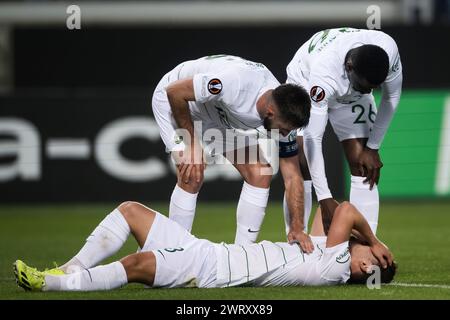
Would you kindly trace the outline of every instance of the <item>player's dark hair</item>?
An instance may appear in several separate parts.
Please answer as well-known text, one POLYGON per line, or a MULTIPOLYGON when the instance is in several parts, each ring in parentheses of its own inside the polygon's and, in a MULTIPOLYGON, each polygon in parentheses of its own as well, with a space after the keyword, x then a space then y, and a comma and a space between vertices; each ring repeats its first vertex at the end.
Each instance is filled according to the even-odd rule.
MULTIPOLYGON (((393 262, 392 265, 387 267, 386 269, 380 268, 380 279, 381 283, 388 283, 392 282, 393 279, 396 273, 396 271, 398 266, 396 262, 393 262)), ((347 284, 366 284, 367 280, 375 271, 371 273, 356 276, 351 276, 349 280, 348 279, 347 284)))
POLYGON ((297 128, 303 128, 309 123, 311 104, 310 98, 308 92, 303 87, 292 84, 282 84, 272 91, 272 96, 281 114, 281 118, 297 128))
POLYGON ((354 71, 360 76, 366 79, 369 83, 377 86, 384 82, 387 76, 389 69, 389 58, 386 52, 381 47, 374 45, 364 45, 351 50, 351 55, 353 66, 354 71))

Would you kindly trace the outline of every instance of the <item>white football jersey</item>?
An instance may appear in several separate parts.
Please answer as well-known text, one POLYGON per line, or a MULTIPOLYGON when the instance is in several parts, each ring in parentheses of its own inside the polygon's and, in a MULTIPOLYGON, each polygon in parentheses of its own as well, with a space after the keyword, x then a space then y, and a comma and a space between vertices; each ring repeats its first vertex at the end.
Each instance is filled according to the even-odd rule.
MULTIPOLYGON (((379 149, 388 127, 396 109, 401 95, 402 79, 402 67, 397 46, 394 40, 388 35, 380 31, 348 28, 339 28, 320 31, 300 47, 292 60, 287 67, 287 82, 301 85, 310 93, 311 101, 311 114, 309 123, 305 130, 304 137, 304 149, 318 201, 332 197, 327 183, 321 143, 328 119, 328 109, 345 114, 354 114, 353 103, 358 103, 372 94, 363 94, 353 89, 345 69, 345 58, 349 50, 368 44, 380 46, 389 56, 389 70, 386 80, 381 84, 382 96, 379 108, 368 134, 367 148, 379 149)), ((345 137, 356 137, 355 132, 359 129, 345 127, 345 137)), ((368 111, 363 110, 366 116, 374 113, 375 107, 370 106, 368 111)))
POLYGON ((264 122, 257 111, 256 106, 257 99, 268 90, 277 88, 280 84, 270 71, 263 64, 246 60, 240 57, 225 55, 215 55, 185 62, 179 65, 169 73, 170 82, 186 78, 193 77, 195 100, 189 103, 191 114, 197 118, 204 119, 216 124, 219 128, 249 130, 259 128, 264 122))
POLYGON ((342 104, 350 104, 359 100, 363 94, 353 89, 348 79, 344 64, 346 56, 349 50, 367 44, 376 45, 382 48, 387 54, 389 58, 389 71, 385 82, 390 82, 402 74, 402 67, 397 46, 394 40, 382 31, 347 28, 326 29, 317 33, 304 44, 303 44, 287 67, 288 82, 302 85, 310 92, 313 111, 325 112, 329 108, 335 108, 342 104))
POLYGON ((263 241, 259 243, 245 245, 227 244, 223 243, 216 245, 217 265, 217 274, 216 287, 242 286, 285 286, 318 285, 332 285, 344 283, 350 278, 350 266, 351 260, 348 245, 348 241, 331 248, 326 248, 326 237, 311 237, 316 250, 309 254, 304 254, 297 244, 289 244, 285 242, 275 242, 263 241))

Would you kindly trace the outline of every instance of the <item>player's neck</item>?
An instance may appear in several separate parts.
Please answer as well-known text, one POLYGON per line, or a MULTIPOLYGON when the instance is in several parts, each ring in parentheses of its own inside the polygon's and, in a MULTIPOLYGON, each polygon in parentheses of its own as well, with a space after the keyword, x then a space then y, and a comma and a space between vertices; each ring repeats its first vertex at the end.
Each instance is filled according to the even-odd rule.
POLYGON ((256 106, 257 111, 261 119, 264 119, 266 116, 268 105, 268 104, 272 90, 267 90, 257 99, 256 106))

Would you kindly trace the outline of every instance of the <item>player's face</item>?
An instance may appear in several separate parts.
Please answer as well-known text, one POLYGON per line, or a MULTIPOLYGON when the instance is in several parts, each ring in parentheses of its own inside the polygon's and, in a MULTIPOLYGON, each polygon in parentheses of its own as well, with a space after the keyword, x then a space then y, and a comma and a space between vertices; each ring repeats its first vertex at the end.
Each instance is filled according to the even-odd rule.
POLYGON ((271 101, 268 104, 267 109, 268 111, 266 116, 264 119, 264 128, 269 131, 274 129, 278 129, 281 136, 287 136, 292 130, 296 129, 296 128, 285 120, 281 118, 279 110, 276 104, 271 101))
POLYGON ((353 278, 358 278, 363 276, 371 272, 371 266, 375 265, 379 265, 379 263, 375 256, 372 253, 370 249, 367 245, 357 244, 359 243, 354 243, 351 247, 351 273, 353 278))
POLYGON ((283 136, 287 136, 290 132, 291 131, 295 129, 295 128, 284 121, 283 121, 278 117, 274 115, 275 116, 269 116, 265 118, 264 119, 264 128, 269 131, 274 129, 278 129, 280 134, 283 136))
POLYGON ((363 94, 367 94, 377 87, 376 85, 371 84, 364 78, 360 76, 352 69, 348 72, 348 77, 353 89, 363 94))

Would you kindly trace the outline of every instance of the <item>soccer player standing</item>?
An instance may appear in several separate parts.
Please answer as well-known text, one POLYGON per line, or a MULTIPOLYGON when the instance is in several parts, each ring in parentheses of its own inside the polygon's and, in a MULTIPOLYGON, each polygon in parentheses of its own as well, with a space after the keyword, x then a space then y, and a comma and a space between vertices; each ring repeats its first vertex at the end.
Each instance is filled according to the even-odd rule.
POLYGON ((237 209, 237 228, 235 242, 241 244, 255 242, 265 214, 272 175, 270 165, 257 158, 249 159, 252 150, 258 150, 258 139, 254 136, 246 135, 246 131, 264 134, 264 130, 278 129, 285 139, 280 139, 280 167, 284 180, 289 207, 292 211, 287 238, 291 241, 297 240, 305 252, 311 252, 313 248, 312 242, 303 230, 303 183, 296 155, 298 150, 295 137, 295 129, 303 127, 309 122, 310 100, 308 94, 303 88, 292 84, 280 85, 274 76, 263 64, 228 55, 215 55, 182 63, 164 76, 155 90, 152 103, 154 116, 160 128, 160 133, 168 151, 176 160, 178 177, 180 173, 180 167, 185 164, 189 166, 175 187, 171 197, 169 217, 190 231, 193 223, 198 192, 202 185, 205 166, 203 151, 207 155, 219 154, 225 156, 235 167, 243 177, 244 181, 237 209), (210 129, 221 134, 212 140, 208 139, 210 129), (240 151, 245 156, 244 161, 239 161, 240 157, 236 151, 240 151), (202 126, 196 130, 194 122, 202 126), (185 135, 181 135, 180 129, 184 130, 185 135))
MULTIPOLYGON (((298 145, 304 149, 306 160, 300 156, 300 162, 305 181, 305 209, 311 206, 311 178, 324 216, 329 216, 335 206, 326 179, 322 149, 322 140, 328 119, 343 147, 351 172, 351 180, 350 201, 362 212, 375 234, 378 222, 379 198, 377 186, 379 180, 382 164, 378 151, 397 107, 400 98, 402 85, 402 67, 396 43, 390 36, 380 31, 348 28, 336 28, 318 32, 303 44, 287 67, 287 82, 299 84, 309 90, 312 103, 310 122, 307 128, 298 132, 298 145), (380 86, 382 90, 381 102, 378 113, 371 90, 380 86)), ((307 224, 310 212, 305 212, 305 224, 307 224)))

